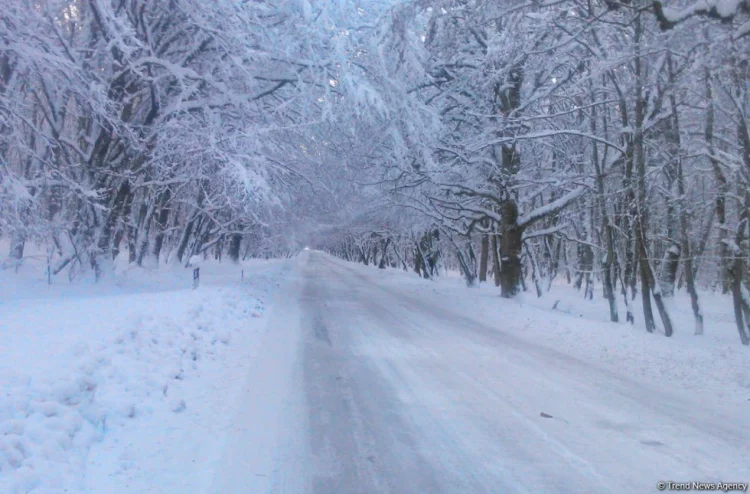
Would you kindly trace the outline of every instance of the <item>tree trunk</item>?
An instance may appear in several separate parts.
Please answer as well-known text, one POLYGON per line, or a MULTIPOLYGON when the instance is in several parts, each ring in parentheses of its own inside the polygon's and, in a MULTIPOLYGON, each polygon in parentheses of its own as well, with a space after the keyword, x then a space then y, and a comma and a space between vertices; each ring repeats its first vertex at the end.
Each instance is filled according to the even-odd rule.
POLYGON ((494 233, 491 237, 492 259, 493 275, 495 286, 501 286, 501 271, 500 252, 498 244, 498 235, 494 233))
POLYGON ((520 290, 522 273, 521 256, 523 228, 517 224, 518 216, 518 211, 517 206, 514 201, 506 201, 503 206, 502 211, 502 221, 501 227, 500 250, 501 261, 500 270, 500 276, 501 296, 505 298, 513 298, 520 290))
POLYGON ((644 235, 642 231, 643 227, 640 221, 636 221, 636 227, 638 230, 636 233, 637 251, 639 262, 641 285, 641 292, 644 317, 647 332, 654 332, 655 328, 655 322, 651 302, 651 290, 650 277, 651 273, 646 250, 644 235))
POLYGON ((221 263, 224 246, 226 236, 222 233, 217 240, 214 249, 214 259, 221 263))
POLYGON ((614 283, 615 276, 613 274, 615 264, 614 259, 615 255, 612 228, 608 221, 604 221, 605 239, 607 252, 602 263, 603 277, 603 283, 604 295, 608 302, 611 322, 619 322, 619 315, 614 283))
POLYGON ((479 274, 478 272, 480 282, 486 282, 488 266, 489 254, 489 237, 487 234, 483 234, 481 238, 481 249, 480 253, 479 274))
POLYGON ((733 305, 736 325, 743 345, 750 345, 750 320, 746 320, 747 306, 750 302, 743 300, 743 293, 742 277, 743 271, 743 262, 741 256, 736 256, 730 271, 732 286, 733 305), (744 327, 747 323, 748 327, 744 327))
POLYGON ((391 237, 388 237, 385 242, 382 251, 382 256, 378 266, 379 269, 385 269, 387 265, 388 253, 388 249, 390 245, 391 241, 391 237))
POLYGON ((214 223, 214 221, 205 215, 201 215, 195 226, 192 245, 188 252, 189 253, 186 265, 190 262, 190 258, 195 255, 204 254, 204 259, 207 251, 214 242, 209 242, 209 240, 214 223))
MULTIPOLYGON (((613 278, 613 268, 615 265, 615 253, 614 238, 605 196, 605 190, 604 175, 600 164, 599 147, 597 143, 593 143, 593 154, 592 158, 596 174, 597 194, 596 202, 599 207, 599 211, 602 218, 602 223, 603 241, 605 245, 606 253, 603 257, 601 263, 603 290, 603 294, 608 302, 611 322, 619 322, 619 316, 615 288, 613 278)), ((593 136, 597 134, 597 123, 598 113, 595 105, 592 109, 590 128, 593 136)), ((591 94, 592 102, 595 102, 595 95, 593 89, 593 84, 589 84, 592 89, 591 94)))
POLYGON ((670 337, 673 333, 673 328, 671 318, 669 314, 665 304, 660 290, 654 290, 653 296, 659 313, 661 318, 664 325, 665 336, 670 337))
POLYGON ((19 266, 22 261, 24 253, 25 241, 26 241, 25 236, 22 231, 14 230, 11 236, 11 241, 9 255, 12 264, 19 266))
POLYGON ((674 293, 677 275, 681 254, 681 248, 679 244, 673 244, 666 249, 664 256, 660 279, 663 296, 669 298, 673 297, 674 293))
POLYGON ((624 270, 619 268, 618 272, 620 277, 621 293, 623 297, 626 311, 626 321, 632 324, 635 324, 635 319, 631 304, 631 299, 628 295, 628 286, 622 278, 624 275, 624 270))
POLYGON ((672 332, 671 320, 668 315, 662 299, 660 289, 655 289, 655 283, 648 256, 646 230, 648 223, 648 210, 646 184, 646 158, 644 144, 644 127, 646 108, 646 102, 644 94, 644 74, 641 55, 641 39, 643 32, 642 20, 640 12, 636 17, 635 34, 634 40, 636 45, 635 68, 636 83, 635 120, 635 130, 633 146, 634 158, 637 174, 637 207, 635 222, 636 249, 640 267, 642 298, 645 325, 648 332, 654 332, 655 324, 651 302, 652 291, 661 317, 663 322, 666 336, 671 336, 672 332))
MULTIPOLYGON (((616 207, 615 216, 615 228, 624 233, 622 261, 623 265, 620 269, 621 292, 628 299, 628 289, 633 300, 637 292, 636 244, 634 237, 633 219, 637 213, 635 193, 635 187, 633 183, 634 161, 634 137, 632 132, 622 132, 622 147, 626 150, 622 160, 624 166, 622 188, 624 192, 622 202, 616 207)), ((610 74, 613 85, 618 95, 621 125, 624 130, 631 127, 628 113, 628 106, 625 94, 619 85, 615 76, 610 74)), ((628 313, 626 317, 631 323, 634 319, 632 313, 628 313)), ((629 301, 626 300, 626 309, 630 307, 629 301)))
POLYGON ((200 187, 197 200, 197 205, 193 210, 183 230, 183 233, 180 240, 177 252, 177 258, 181 263, 186 264, 189 260, 189 256, 192 256, 195 251, 195 246, 198 236, 201 232, 200 226, 201 227, 204 219, 201 215, 201 210, 205 197, 204 188, 200 187), (189 251, 187 248, 193 235, 194 229, 196 233, 193 244, 189 251), (184 262, 185 252, 188 252, 188 257, 187 262, 184 262))
POLYGON ((139 232, 138 238, 139 238, 138 246, 137 250, 138 252, 136 261, 138 266, 142 266, 143 262, 148 251, 150 232, 152 226, 156 208, 155 204, 152 204, 147 213, 139 232))
POLYGON ((726 234, 726 202, 729 189, 728 182, 719 162, 715 157, 714 140, 714 126, 715 114, 713 94, 711 83, 711 74, 707 68, 705 72, 706 86, 706 98, 708 102, 706 110, 705 139, 710 162, 717 185, 717 193, 715 201, 716 218, 718 223, 719 267, 719 277, 724 295, 728 293, 731 287, 730 277, 728 272, 732 263, 729 257, 728 247, 724 241, 726 234))
POLYGON ((193 213, 193 214, 186 224, 184 228, 178 245, 177 254, 177 259, 181 262, 183 262, 183 258, 187 249, 190 238, 191 238, 197 217, 197 211, 193 213))
POLYGON ((240 233, 236 233, 231 236, 230 241, 228 253, 231 261, 236 264, 239 263, 240 255, 240 250, 243 237, 240 233))
POLYGON ((424 251, 421 245, 421 241, 416 243, 417 253, 417 261, 418 265, 414 268, 417 270, 417 274, 421 272, 422 277, 426 279, 431 279, 431 274, 427 262, 424 251))
POLYGON ((542 286, 540 278, 538 262, 537 261, 532 248, 527 245, 525 246, 529 263, 531 267, 531 272, 532 280, 534 284, 536 292, 538 298, 541 298, 543 294, 542 286))
MULTIPOLYGON (((692 257, 692 252, 688 226, 689 220, 689 214, 686 199, 686 190, 683 164, 680 155, 682 147, 676 100, 675 95, 670 94, 670 104, 672 113, 674 132, 677 148, 676 166, 679 214, 680 247, 683 264, 683 275, 691 301, 695 322, 694 335, 702 335, 704 331, 704 322, 700 307, 695 281, 695 274, 692 257)), ((668 66, 670 83, 674 83, 674 76, 671 55, 668 59, 668 66)), ((678 271, 675 266, 674 271, 678 271)))
POLYGON ((594 255, 592 247, 586 244, 579 244, 577 248, 578 252, 579 273, 575 284, 575 288, 580 290, 585 279, 586 282, 584 293, 584 298, 592 298, 592 276, 594 259, 594 255))
POLYGON ((104 254, 112 253, 114 258, 118 252, 117 247, 120 242, 116 240, 111 243, 115 227, 120 219, 126 204, 130 201, 131 189, 129 181, 125 180, 118 189, 116 194, 110 206, 110 210, 102 230, 102 234, 98 243, 99 251, 104 254))
POLYGON ((402 255, 399 248, 398 247, 398 242, 396 242, 393 247, 393 251, 396 256, 401 264, 404 271, 408 271, 408 266, 402 255))
POLYGON ((742 254, 741 247, 744 237, 744 231, 746 226, 750 227, 750 221, 747 217, 743 217, 740 222, 734 243, 729 250, 734 258, 729 270, 731 281, 733 302, 736 325, 743 345, 750 345, 750 303, 750 292, 743 285, 745 262, 742 254))
POLYGON ((473 248, 471 239, 469 238, 467 242, 466 255, 456 243, 450 235, 448 237, 450 241, 456 249, 456 257, 458 261, 460 270, 463 275, 468 287, 471 287, 475 285, 477 279, 477 275, 476 271, 477 267, 477 260, 473 248))
POLYGON ((559 269, 559 262, 563 243, 561 239, 553 240, 546 239, 545 243, 550 251, 551 249, 550 260, 551 258, 549 274, 547 281, 546 291, 550 291, 554 280, 557 276, 559 269), (555 247, 550 246, 550 241, 554 246, 555 247))
POLYGON ((124 223, 125 221, 124 229, 127 233, 128 259, 129 265, 135 262, 137 257, 136 246, 136 238, 138 229, 133 225, 132 210, 132 206, 134 199, 133 193, 130 196, 123 215, 124 223))
POLYGON ((171 198, 171 189, 167 188, 163 193, 159 195, 159 213, 157 219, 157 233, 155 237, 153 253, 158 264, 159 259, 163 245, 164 238, 170 211, 168 205, 171 198))

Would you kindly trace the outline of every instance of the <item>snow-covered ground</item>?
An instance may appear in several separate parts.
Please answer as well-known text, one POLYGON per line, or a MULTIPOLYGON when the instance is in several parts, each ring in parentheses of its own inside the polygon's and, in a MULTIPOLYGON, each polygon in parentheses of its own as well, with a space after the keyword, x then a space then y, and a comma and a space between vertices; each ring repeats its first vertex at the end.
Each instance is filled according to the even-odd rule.
POLYGON ((251 362, 248 357, 256 348, 266 330, 268 301, 287 277, 294 261, 252 261, 240 265, 209 263, 202 266, 200 287, 192 290, 192 270, 166 266, 159 270, 132 269, 94 284, 88 280, 56 280, 48 287, 43 270, 31 263, 18 273, 0 271, 0 493, 118 492, 197 492, 208 489, 223 449, 230 422, 251 362))
MULTIPOLYGON (((643 320, 640 293, 631 304, 636 320, 634 325, 626 323, 623 299, 618 297, 620 323, 610 323, 608 304, 599 287, 595 289, 593 301, 584 299, 583 294, 561 280, 540 298, 529 292, 523 293, 513 300, 502 299, 491 281, 468 289, 458 273, 448 273, 431 280, 420 279, 413 274, 389 268, 377 275, 384 285, 398 287, 436 306, 447 307, 472 319, 493 325, 513 334, 607 368, 622 375, 648 383, 659 383, 669 388, 691 392, 698 392, 716 399, 734 401, 750 410, 750 350, 741 344, 735 325, 731 298, 717 293, 701 292, 699 298, 705 322, 705 335, 694 336, 694 320, 689 297, 684 290, 677 293, 668 305, 676 333, 668 339, 662 332, 647 334, 643 320)), ((348 264, 352 268, 371 274, 378 271, 372 267, 348 264)), ((660 328, 659 316, 654 307, 654 313, 660 328)))
MULTIPOLYGON (((604 324, 596 311, 578 318, 576 293, 565 299, 567 314, 551 309, 554 298, 535 308, 535 300, 502 301, 494 288, 471 290, 449 276, 434 282, 419 281, 413 274, 348 264, 313 252, 304 273, 304 379, 309 421, 308 492, 432 492, 521 493, 656 492, 659 481, 746 482, 750 477, 750 450, 748 389, 710 356, 726 351, 729 364, 747 367, 748 354, 739 342, 710 337, 693 344, 686 336, 668 340, 662 335, 647 335, 642 328, 604 324)), ((280 468, 294 474, 296 463, 289 462, 280 468)), ((559 286, 556 297, 567 292, 559 286)), ((599 306, 606 318, 606 304, 599 306)))
POLYGON ((334 259, 317 252, 305 252, 292 260, 202 264, 200 287, 193 291, 190 270, 177 267, 123 270, 101 282, 56 280, 49 287, 39 265, 0 275, 0 493, 186 493, 302 492, 341 488, 387 488, 395 482, 438 492, 507 482, 508 492, 548 488, 561 493, 580 479, 590 486, 604 485, 610 473, 619 479, 610 492, 633 492, 632 487, 654 485, 660 474, 731 471, 750 474, 741 458, 749 446, 739 443, 722 452, 741 421, 750 421, 750 352, 738 342, 728 298, 709 293, 701 294, 707 334, 694 337, 689 300, 680 292, 672 303, 675 337, 646 333, 635 302, 636 325, 609 323, 607 305, 598 292, 592 302, 562 283, 541 299, 527 293, 512 301, 501 299, 491 284, 469 289, 453 274, 428 281, 395 269, 380 270, 334 259), (565 418, 547 422, 542 412, 565 418))

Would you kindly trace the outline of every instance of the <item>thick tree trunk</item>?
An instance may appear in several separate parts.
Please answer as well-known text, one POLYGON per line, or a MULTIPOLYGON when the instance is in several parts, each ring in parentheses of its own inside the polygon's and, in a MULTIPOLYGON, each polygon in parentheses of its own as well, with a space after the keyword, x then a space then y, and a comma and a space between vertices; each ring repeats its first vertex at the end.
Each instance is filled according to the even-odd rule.
POLYGON ((231 235, 229 247, 228 252, 230 259, 234 264, 239 263, 240 257, 240 250, 243 238, 241 234, 237 233, 231 235))
POLYGON ((518 293, 521 285, 522 272, 521 255, 523 232, 523 228, 518 225, 518 212, 517 205, 512 201, 506 201, 502 209, 502 218, 500 244, 500 251, 501 261, 499 277, 500 276, 501 296, 505 298, 512 298, 518 293))
POLYGON ((678 269, 681 255, 681 248, 679 244, 673 244, 666 249, 663 260, 660 279, 663 296, 669 298, 674 296, 674 293, 678 269))

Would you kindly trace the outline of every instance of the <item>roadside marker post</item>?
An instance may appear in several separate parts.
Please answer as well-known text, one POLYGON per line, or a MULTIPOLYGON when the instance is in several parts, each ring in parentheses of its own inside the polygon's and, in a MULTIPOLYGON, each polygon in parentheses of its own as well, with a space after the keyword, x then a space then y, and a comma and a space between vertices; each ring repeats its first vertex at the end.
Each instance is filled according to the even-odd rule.
POLYGON ((197 267, 193 270, 193 289, 197 289, 199 285, 200 277, 200 269, 201 268, 197 267))

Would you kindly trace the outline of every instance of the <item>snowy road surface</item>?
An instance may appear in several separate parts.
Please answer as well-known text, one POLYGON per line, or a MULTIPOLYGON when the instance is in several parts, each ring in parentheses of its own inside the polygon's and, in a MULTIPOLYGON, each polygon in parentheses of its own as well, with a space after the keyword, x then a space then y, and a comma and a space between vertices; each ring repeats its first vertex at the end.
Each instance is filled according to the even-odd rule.
POLYGON ((229 461, 218 471, 215 492, 418 493, 535 493, 656 492, 657 481, 749 482, 750 478, 750 425, 748 410, 659 386, 660 375, 648 386, 581 361, 450 309, 450 301, 440 308, 395 287, 379 283, 378 271, 365 272, 313 251, 300 259, 299 278, 288 286, 288 300, 270 321, 285 329, 277 334, 278 352, 269 351, 264 361, 267 379, 253 395, 262 396, 269 410, 284 410, 265 417, 256 400, 247 400, 247 409, 237 417, 239 433, 227 447, 229 461))

